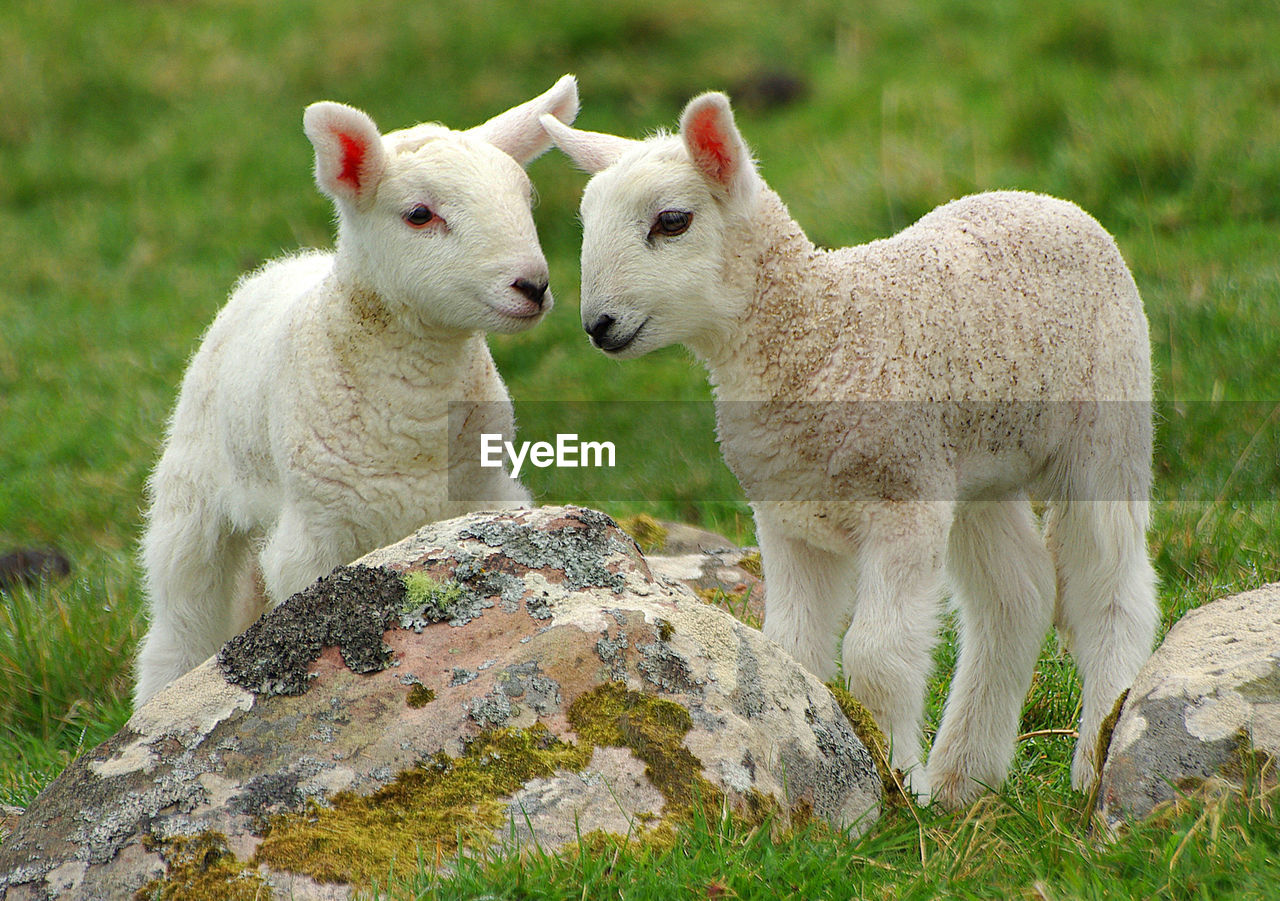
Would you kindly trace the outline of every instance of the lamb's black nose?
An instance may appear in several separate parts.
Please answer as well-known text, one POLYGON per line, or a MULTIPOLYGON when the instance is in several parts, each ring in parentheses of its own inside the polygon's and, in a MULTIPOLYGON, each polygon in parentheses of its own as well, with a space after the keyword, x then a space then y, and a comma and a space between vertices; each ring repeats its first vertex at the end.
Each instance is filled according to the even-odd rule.
POLYGON ((597 346, 601 346, 604 341, 609 330, 615 322, 615 318, 606 314, 601 314, 591 326, 584 325, 585 330, 597 346))
POLYGON ((512 286, 513 288, 535 304, 541 306, 548 288, 548 281, 540 281, 536 282, 525 278, 522 278, 515 281, 512 286))

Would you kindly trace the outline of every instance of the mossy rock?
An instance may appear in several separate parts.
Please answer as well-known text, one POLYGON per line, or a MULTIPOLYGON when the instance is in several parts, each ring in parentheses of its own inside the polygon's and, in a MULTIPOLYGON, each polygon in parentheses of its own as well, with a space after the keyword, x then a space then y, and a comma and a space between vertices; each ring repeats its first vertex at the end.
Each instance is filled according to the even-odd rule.
POLYGON ((1280 583, 1221 599, 1188 612, 1172 629, 1141 670, 1113 718, 1103 725, 1097 751, 1106 755, 1096 792, 1097 811, 1108 826, 1117 827, 1127 820, 1146 817, 1207 785, 1232 785, 1250 790, 1273 791, 1280 754, 1280 583))
POLYGON ((879 809, 882 780, 830 691, 746 625, 651 572, 633 544, 605 515, 575 507, 477 515, 427 526, 409 540, 367 556, 290 599, 136 713, 122 732, 73 763, 23 815, 0 850, 9 899, 124 897, 225 897, 336 898, 419 866, 444 864, 503 842, 550 852, 591 834, 662 844, 699 809, 714 814, 727 805, 746 817, 817 817, 839 827, 869 825, 879 809))

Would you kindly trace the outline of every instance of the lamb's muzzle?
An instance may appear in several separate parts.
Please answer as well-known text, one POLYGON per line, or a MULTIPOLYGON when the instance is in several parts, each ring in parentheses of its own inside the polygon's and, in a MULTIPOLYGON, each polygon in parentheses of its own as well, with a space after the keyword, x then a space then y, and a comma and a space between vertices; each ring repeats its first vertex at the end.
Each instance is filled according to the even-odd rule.
POLYGON ((511 286, 526 298, 540 310, 543 304, 544 297, 546 297, 549 284, 549 280, 540 280, 536 281, 525 278, 519 278, 511 286))
POLYGON ((597 347, 604 349, 606 344, 611 342, 609 335, 610 330, 616 322, 615 318, 606 314, 602 314, 590 325, 584 325, 584 329, 597 347))
POLYGON ((634 328, 628 331, 624 329, 626 324, 609 314, 601 314, 589 325, 584 324, 584 329, 590 337, 594 346, 611 355, 622 355, 635 344, 637 339, 649 323, 649 318, 645 318, 634 328))

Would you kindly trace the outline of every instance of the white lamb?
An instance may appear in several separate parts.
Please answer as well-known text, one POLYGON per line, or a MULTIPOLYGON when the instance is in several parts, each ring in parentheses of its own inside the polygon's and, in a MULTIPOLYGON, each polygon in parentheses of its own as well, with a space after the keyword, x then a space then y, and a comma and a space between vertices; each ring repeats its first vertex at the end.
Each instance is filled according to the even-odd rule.
POLYGON ((138 661, 137 705, 208 656, 262 612, 336 567, 408 533, 420 524, 486 506, 527 505, 529 494, 501 470, 450 462, 450 441, 478 447, 480 432, 513 433, 511 402, 486 345, 484 332, 517 332, 534 326, 552 307, 547 268, 531 214, 531 184, 522 167, 551 145, 538 119, 544 113, 571 121, 578 109, 576 80, 566 75, 549 91, 466 132, 427 123, 383 136, 364 112, 329 101, 306 109, 304 129, 315 149, 315 182, 336 203, 337 251, 304 253, 272 262, 240 282, 205 336, 183 380, 163 454, 149 484, 152 503, 141 549, 152 622, 138 661))
POLYGON ((957 807, 1003 782, 1012 757, 1020 710, 1051 618, 1072 647, 1085 686, 1072 783, 1083 790, 1095 779, 1094 742, 1101 722, 1149 653, 1158 614, 1146 546, 1152 431, 1148 329, 1136 287, 1112 239, 1092 218, 1070 203, 1031 193, 989 192, 944 205, 892 238, 832 251, 816 249, 757 173, 724 95, 712 93, 689 102, 678 134, 636 141, 577 130, 545 117, 542 122, 562 151, 593 176, 582 197, 582 323, 596 345, 614 357, 634 357, 671 343, 684 343, 705 363, 714 389, 721 449, 753 505, 767 588, 765 632, 823 679, 837 674, 837 636, 844 629, 842 669, 851 692, 866 704, 892 742, 892 764, 908 773, 915 793, 957 807), (920 772, 923 708, 946 581, 959 611, 960 660, 926 772, 920 772), (1028 496, 1048 502, 1043 536, 1028 496))

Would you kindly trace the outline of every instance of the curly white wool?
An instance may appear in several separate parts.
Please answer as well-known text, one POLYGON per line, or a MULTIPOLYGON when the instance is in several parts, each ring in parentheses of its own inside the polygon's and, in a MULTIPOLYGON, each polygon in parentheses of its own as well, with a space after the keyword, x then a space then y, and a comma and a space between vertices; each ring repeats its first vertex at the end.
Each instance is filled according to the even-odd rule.
POLYGON ((555 143, 593 176, 583 195, 582 322, 598 347, 620 358, 683 342, 704 361, 714 388, 721 448, 754 508, 767 588, 765 632, 821 677, 834 677, 841 631, 843 676, 892 740, 892 757, 918 794, 959 806, 1003 781, 1012 757, 1021 706, 1051 621, 1070 644, 1085 686, 1072 783, 1086 789, 1095 779, 1094 742, 1101 722, 1150 651, 1158 614, 1145 538, 1151 470, 1151 382, 1147 325, 1136 287, 1111 237, 1076 205, 1019 191, 980 194, 945 205, 892 238, 827 252, 814 246, 759 176, 723 94, 692 99, 682 115, 680 133, 636 141, 578 130, 542 117, 555 143), (920 763, 924 701, 947 586, 959 610, 960 658, 927 771, 920 763), (1047 502, 1043 529, 1028 498, 1047 502))
POLYGON ((537 118, 546 113, 571 122, 578 109, 576 80, 566 75, 549 91, 466 132, 427 123, 383 136, 364 112, 329 101, 307 107, 303 125, 316 153, 316 182, 337 206, 336 251, 309 252, 278 260, 242 279, 202 340, 184 378, 161 458, 149 484, 152 501, 141 550, 152 621, 138 660, 137 705, 205 659, 262 612, 332 569, 430 522, 481 507, 528 504, 529 494, 501 469, 450 467, 450 440, 477 444, 481 431, 513 433, 509 396, 489 354, 484 332, 516 332, 534 326, 552 306, 547 268, 531 214, 532 188, 522 166, 551 145, 537 118))

